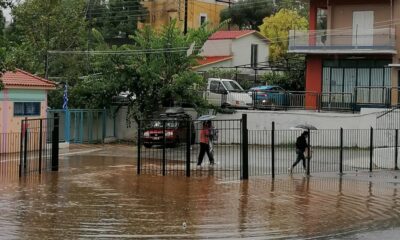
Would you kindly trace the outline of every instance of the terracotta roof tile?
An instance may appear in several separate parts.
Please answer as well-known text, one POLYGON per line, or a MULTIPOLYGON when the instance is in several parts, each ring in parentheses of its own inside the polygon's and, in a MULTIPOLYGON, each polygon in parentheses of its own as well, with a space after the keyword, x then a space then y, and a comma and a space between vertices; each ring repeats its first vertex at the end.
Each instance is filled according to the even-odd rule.
POLYGON ((254 30, 241 30, 237 31, 218 31, 214 33, 210 38, 209 36, 209 40, 213 40, 232 39, 237 39, 252 33, 257 32, 254 30))
POLYGON ((199 67, 205 65, 207 65, 224 61, 229 60, 233 58, 232 56, 213 56, 211 57, 202 57, 202 58, 197 60, 200 66, 196 66, 199 67))
POLYGON ((45 79, 24 71, 20 69, 15 69, 15 71, 8 71, 4 73, 1 77, 1 79, 3 83, 6 88, 15 87, 27 87, 27 88, 31 87, 38 88, 51 89, 55 89, 56 86, 54 82, 45 79))

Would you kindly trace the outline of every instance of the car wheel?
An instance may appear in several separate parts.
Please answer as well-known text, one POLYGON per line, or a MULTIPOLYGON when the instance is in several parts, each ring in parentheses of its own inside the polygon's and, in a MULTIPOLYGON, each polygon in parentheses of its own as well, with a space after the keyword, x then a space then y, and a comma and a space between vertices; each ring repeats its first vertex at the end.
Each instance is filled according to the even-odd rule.
POLYGON ((152 144, 144 144, 144 147, 147 148, 151 148, 152 146, 152 144))

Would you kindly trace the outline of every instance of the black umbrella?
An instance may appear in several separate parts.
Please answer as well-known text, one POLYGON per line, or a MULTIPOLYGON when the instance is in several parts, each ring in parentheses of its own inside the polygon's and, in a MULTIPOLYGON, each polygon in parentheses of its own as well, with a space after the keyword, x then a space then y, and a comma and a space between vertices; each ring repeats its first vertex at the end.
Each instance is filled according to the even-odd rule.
POLYGON ((300 129, 312 130, 316 130, 318 129, 314 126, 309 124, 301 124, 296 126, 295 127, 295 128, 300 129))

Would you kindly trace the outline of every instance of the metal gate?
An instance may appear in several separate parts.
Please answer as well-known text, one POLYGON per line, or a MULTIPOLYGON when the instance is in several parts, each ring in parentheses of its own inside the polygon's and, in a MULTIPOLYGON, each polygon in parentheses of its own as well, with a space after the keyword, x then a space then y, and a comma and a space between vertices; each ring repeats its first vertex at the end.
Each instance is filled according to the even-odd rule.
POLYGON ((53 110, 48 110, 49 116, 53 116, 56 112, 60 117, 60 141, 65 142, 80 144, 85 143, 100 143, 104 141, 106 134, 106 109, 70 109, 66 110, 60 109, 53 110))
POLYGON ((243 176, 243 135, 242 120, 221 120, 211 121, 213 137, 210 141, 211 153, 215 163, 213 165, 210 158, 206 152, 200 166, 198 166, 199 156, 201 151, 200 140, 200 133, 204 126, 205 122, 201 122, 189 120, 179 120, 171 118, 172 119, 160 119, 144 120, 140 121, 138 135, 138 158, 137 170, 138 174, 166 175, 185 176, 215 176, 221 178, 237 179, 243 176))
POLYGON ((57 114, 55 118, 31 119, 25 119, 21 121, 20 153, 19 172, 19 177, 33 173, 37 173, 41 174, 44 171, 52 170, 53 171, 58 171, 59 145, 59 119, 57 114))

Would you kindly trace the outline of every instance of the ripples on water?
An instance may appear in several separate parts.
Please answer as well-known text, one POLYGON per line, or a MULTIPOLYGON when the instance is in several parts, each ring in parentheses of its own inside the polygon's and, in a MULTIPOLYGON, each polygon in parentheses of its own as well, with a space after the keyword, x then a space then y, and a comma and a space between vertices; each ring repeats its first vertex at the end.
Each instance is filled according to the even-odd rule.
POLYGON ((372 182, 349 177, 340 178, 336 177, 313 177, 309 179, 302 176, 283 176, 274 181, 263 178, 254 178, 247 182, 217 180, 213 178, 199 178, 136 176, 134 167, 126 158, 104 157, 76 157, 70 156, 67 166, 65 161, 60 173, 48 174, 41 177, 35 176, 19 181, 3 181, 0 185, 0 239, 47 239, 96 238, 171 238, 190 239, 219 238, 285 239, 292 238, 324 238, 339 239, 357 235, 369 231, 399 227, 400 203, 397 182, 380 181, 372 182))

